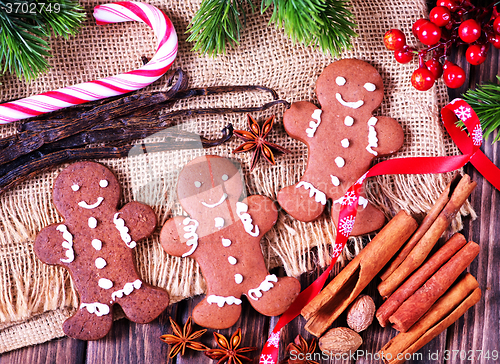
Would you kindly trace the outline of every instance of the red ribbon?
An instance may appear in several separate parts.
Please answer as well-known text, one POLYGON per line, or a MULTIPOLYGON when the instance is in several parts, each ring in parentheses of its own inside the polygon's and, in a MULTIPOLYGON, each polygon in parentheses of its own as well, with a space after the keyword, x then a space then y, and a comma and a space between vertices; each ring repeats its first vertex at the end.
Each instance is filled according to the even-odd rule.
POLYGON ((322 289, 337 259, 343 250, 354 224, 357 209, 359 194, 363 181, 369 177, 388 174, 422 174, 451 172, 462 167, 469 162, 496 188, 500 191, 500 169, 493 164, 479 149, 482 144, 483 136, 479 119, 471 107, 461 99, 455 99, 441 110, 442 120, 447 131, 462 153, 462 155, 442 157, 413 157, 388 160, 375 165, 358 180, 355 184, 350 187, 344 196, 339 216, 336 240, 334 244, 331 265, 312 284, 299 294, 297 298, 289 308, 281 317, 272 332, 264 347, 260 357, 259 364, 276 364, 278 360, 280 332, 282 328, 299 315, 303 307, 313 299, 322 289), (463 121, 469 133, 456 126, 456 122, 459 118, 463 121))

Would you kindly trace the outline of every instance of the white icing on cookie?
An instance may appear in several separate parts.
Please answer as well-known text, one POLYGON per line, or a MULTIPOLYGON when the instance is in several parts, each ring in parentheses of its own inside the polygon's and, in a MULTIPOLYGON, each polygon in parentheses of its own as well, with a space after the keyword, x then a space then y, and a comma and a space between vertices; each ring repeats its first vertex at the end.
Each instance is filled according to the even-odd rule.
POLYGON ((377 133, 375 128, 376 122, 377 124, 378 119, 374 117, 372 117, 367 121, 368 127, 368 144, 366 148, 367 151, 372 154, 376 156, 379 154, 371 148, 375 147, 378 147, 378 142, 377 133))
POLYGON ((364 101, 363 100, 359 100, 354 102, 350 102, 344 101, 341 94, 340 93, 336 93, 336 98, 338 102, 344 106, 355 109, 357 109, 363 105, 364 103, 364 101))
POLYGON ((192 247, 189 251, 183 254, 182 257, 186 257, 192 254, 196 249, 198 245, 198 236, 196 233, 196 231, 199 225, 199 223, 197 220, 186 217, 183 221, 184 228, 183 228, 186 233, 184 234, 184 238, 187 239, 186 245, 187 243, 187 245, 192 247), (192 226, 188 224, 193 223, 192 226))
POLYGON ((76 184, 73 184, 71 187, 72 190, 76 192, 77 191, 80 189, 80 186, 76 184))
POLYGON ((230 239, 222 238, 222 245, 225 247, 229 247, 232 243, 230 239))
POLYGON ((350 143, 348 139, 346 138, 345 137, 342 141, 341 139, 341 143, 342 147, 347 148, 349 147, 350 143))
POLYGON ((228 257, 228 262, 232 265, 238 264, 237 263, 237 259, 235 257, 231 256, 228 257))
POLYGON ((344 124, 347 126, 352 126, 354 122, 354 119, 350 116, 346 116, 344 120, 344 124))
POLYGON ((253 225, 251 216, 247 213, 248 209, 248 205, 242 202, 237 202, 236 205, 236 211, 238 216, 241 220, 243 224, 243 226, 246 232, 250 235, 256 238, 259 234, 259 228, 256 224, 254 230, 254 225, 253 225))
POLYGON ((218 306, 222 308, 225 304, 231 305, 235 304, 237 305, 241 305, 242 301, 239 299, 233 296, 226 296, 228 297, 213 295, 209 295, 207 298, 207 302, 210 304, 216 303, 218 306))
POLYGON ((358 205, 362 205, 364 209, 365 208, 366 208, 369 201, 363 197, 361 196, 359 196, 358 203, 358 205))
POLYGON ((227 181, 229 178, 227 174, 223 174, 225 175, 221 175, 223 176, 221 177, 223 181, 227 181))
POLYGON ((321 116, 322 110, 320 109, 316 109, 311 116, 311 118, 316 120, 316 122, 312 121, 309 122, 309 126, 306 130, 306 133, 308 137, 312 138, 317 130, 317 129, 321 123, 321 116))
POLYGON ((98 282, 99 287, 100 287, 107 290, 113 287, 113 282, 110 280, 106 278, 100 278, 98 282))
POLYGON ((66 250, 65 254, 67 258, 61 258, 60 261, 64 263, 70 263, 74 261, 74 260, 73 237, 71 233, 68 231, 66 226, 64 225, 61 225, 57 226, 56 230, 61 232, 64 240, 62 243, 62 247, 66 249, 66 250))
POLYGON ((98 316, 101 316, 106 315, 110 313, 110 309, 108 305, 97 302, 93 303, 81 303, 80 308, 81 309, 86 308, 89 313, 94 314, 98 316))
POLYGON ((98 223, 96 218, 92 217, 91 216, 88 220, 88 225, 91 229, 95 229, 97 227, 97 223, 98 223))
POLYGON ((342 86, 346 84, 346 79, 344 77, 340 76, 338 76, 335 81, 337 85, 342 86))
POLYGON ((100 180, 99 184, 101 188, 106 188, 109 184, 110 183, 106 180, 100 180))
POLYGON ((98 197, 97 201, 93 204, 91 205, 87 204, 87 202, 83 201, 81 201, 77 204, 81 207, 87 209, 93 209, 97 207, 103 202, 104 198, 102 197, 98 197))
POLYGON ((125 226, 125 222, 122 218, 118 218, 118 217, 120 213, 119 212, 114 214, 113 220, 116 229, 119 231, 122 241, 131 249, 136 247, 136 242, 132 240, 131 236, 129 234, 129 229, 125 226))
POLYGON ((103 269, 107 264, 107 262, 102 257, 98 257, 95 261, 95 264, 96 268, 101 269, 103 269))
POLYGON ((237 284, 241 284, 243 281, 243 276, 240 274, 235 274, 234 277, 235 281, 237 284))
POLYGON ((194 183, 195 187, 200 188, 202 184, 200 181, 195 181, 194 183))
POLYGON ((338 177, 331 175, 330 174, 332 184, 337 187, 340 185, 340 181, 338 177))
POLYGON ((223 193, 223 195, 219 201, 217 203, 213 204, 207 204, 207 203, 202 201, 201 204, 208 208, 213 208, 220 205, 221 204, 225 201, 228 196, 226 193, 223 193))
POLYGON ((138 289, 142 286, 142 282, 139 278, 133 282, 130 282, 125 284, 123 289, 115 291, 111 294, 111 297, 114 302, 117 298, 121 298, 124 296, 122 295, 127 295, 131 294, 134 290, 134 289, 138 289))
POLYGON ((345 160, 341 157, 336 157, 335 160, 336 165, 340 168, 344 167, 345 163, 345 160))
POLYGON ((99 251, 102 249, 102 241, 101 241, 98 239, 93 239, 91 243, 92 247, 96 250, 99 251))
POLYGON ((221 217, 216 217, 215 219, 214 217, 215 223, 215 227, 218 228, 223 228, 225 223, 223 218, 221 217))
POLYGON ((376 85, 372 83, 365 83, 363 87, 367 90, 367 91, 372 92, 376 90, 376 85))
POLYGON ((315 197, 315 201, 324 205, 326 204, 326 194, 314 187, 311 183, 303 181, 300 181, 296 186, 296 188, 304 187, 306 190, 310 190, 309 197, 315 197))
POLYGON ((277 277, 274 274, 266 276, 265 280, 260 284, 258 288, 248 290, 247 296, 254 300, 258 300, 264 294, 261 292, 266 292, 275 286, 270 282, 277 282, 277 277))

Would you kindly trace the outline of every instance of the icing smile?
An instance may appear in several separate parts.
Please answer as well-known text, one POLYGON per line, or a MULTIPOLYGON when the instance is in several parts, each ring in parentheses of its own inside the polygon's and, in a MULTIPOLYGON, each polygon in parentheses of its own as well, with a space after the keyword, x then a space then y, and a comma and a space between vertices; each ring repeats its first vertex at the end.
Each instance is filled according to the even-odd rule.
POLYGON ((356 109, 360 107, 364 104, 364 102, 363 100, 359 100, 355 102, 348 102, 344 100, 343 99, 341 94, 340 93, 336 93, 336 98, 338 102, 344 106, 356 109))
POLYGON ((93 209, 97 207, 103 202, 104 198, 102 197, 98 197, 97 201, 94 204, 90 205, 89 205, 84 201, 79 202, 78 205, 83 208, 88 209, 93 209))
POLYGON ((212 204, 207 204, 207 203, 202 201, 201 204, 202 204, 206 207, 211 208, 213 208, 221 204, 225 201, 228 196, 225 192, 218 203, 212 204))

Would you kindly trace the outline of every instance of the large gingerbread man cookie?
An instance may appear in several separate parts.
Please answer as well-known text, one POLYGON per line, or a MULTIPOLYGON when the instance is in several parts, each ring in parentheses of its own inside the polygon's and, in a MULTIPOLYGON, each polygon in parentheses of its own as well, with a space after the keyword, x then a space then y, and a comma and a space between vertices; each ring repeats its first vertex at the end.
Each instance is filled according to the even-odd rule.
MULTIPOLYGON (((301 180, 297 184, 283 188, 278 195, 278 201, 285 211, 298 220, 307 222, 316 220, 323 212, 329 199, 332 203, 331 214, 336 224, 341 205, 351 201, 344 201, 344 194, 369 168, 374 158, 394 153, 402 146, 404 137, 402 128, 396 120, 382 116, 373 116, 374 110, 378 108, 383 98, 383 81, 376 69, 366 62, 354 59, 345 59, 333 63, 324 69, 317 81, 316 90, 321 109, 309 102, 296 102, 284 113, 284 124, 286 132, 292 137, 308 145, 308 161, 307 168, 301 180)), ((359 201, 356 221, 351 235, 359 235, 379 229, 385 222, 384 214, 376 208, 361 194, 359 201)))
POLYGON ((194 308, 193 315, 194 321, 201 326, 217 329, 228 328, 235 324, 241 313, 241 296, 246 295, 251 305, 262 314, 272 316, 281 314, 289 307, 300 291, 300 283, 294 278, 289 277, 279 278, 267 270, 261 250, 260 242, 263 235, 272 228, 277 219, 277 210, 273 202, 267 197, 254 195, 240 201, 244 187, 243 178, 238 168, 228 159, 216 156, 204 156, 195 159, 186 165, 180 173, 177 190, 179 201, 190 217, 176 217, 166 222, 161 231, 160 240, 165 251, 170 255, 194 258, 200 266, 207 285, 206 298, 194 308))
POLYGON ((79 295, 80 305, 78 311, 63 323, 63 331, 70 337, 85 340, 96 340, 106 335, 110 330, 113 320, 112 306, 116 304, 120 305, 128 319, 138 323, 147 323, 156 318, 168 306, 169 296, 165 290, 153 287, 143 282, 136 270, 134 252, 137 242, 152 234, 156 226, 156 216, 151 208, 138 202, 130 202, 117 211, 121 195, 121 188, 117 179, 110 170, 100 164, 92 162, 80 162, 71 165, 62 171, 55 181, 53 189, 53 202, 65 221, 45 227, 37 236, 34 245, 36 256, 45 263, 64 267, 70 272, 79 295))

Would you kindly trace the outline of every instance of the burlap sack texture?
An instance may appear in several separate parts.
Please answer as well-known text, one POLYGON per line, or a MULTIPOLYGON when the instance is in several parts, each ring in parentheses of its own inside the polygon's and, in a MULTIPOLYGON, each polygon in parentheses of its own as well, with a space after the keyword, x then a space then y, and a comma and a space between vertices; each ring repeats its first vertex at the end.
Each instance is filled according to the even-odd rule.
MULTIPOLYGON (((32 243, 36 234, 42 227, 61 220, 51 202, 51 186, 63 165, 24 183, 0 198, 0 353, 62 336, 61 324, 79 304, 69 274, 65 270, 40 263, 34 255, 32 243)), ((181 67, 189 74, 191 86, 235 85, 254 84, 274 88, 282 98, 290 102, 305 100, 315 101, 314 86, 321 71, 334 60, 315 49, 292 44, 280 31, 268 26, 269 15, 250 14, 240 47, 214 59, 190 52, 192 45, 185 42, 187 25, 198 8, 200 0, 149 2, 165 11, 176 27, 179 37, 179 55, 173 67, 181 67)), ((403 1, 352 0, 352 8, 359 26, 353 50, 345 53, 343 58, 358 58, 369 62, 376 67, 383 77, 386 89, 384 102, 377 113, 398 119, 405 131, 405 145, 395 157, 453 155, 459 152, 443 131, 438 112, 447 101, 446 89, 441 82, 429 92, 418 92, 410 86, 409 78, 417 62, 404 65, 396 63, 391 52, 384 49, 382 36, 389 28, 398 28, 411 35, 411 23, 427 14, 425 0, 403 1)), ((305 169, 307 151, 303 144, 288 138, 282 127, 283 106, 253 116, 261 120, 275 113, 279 124, 270 136, 271 140, 294 152, 278 158, 276 167, 261 163, 253 172, 249 171, 250 154, 233 155, 230 151, 241 143, 236 140, 210 150, 191 150, 132 156, 128 158, 101 161, 116 173, 123 185, 123 203, 136 199, 150 204, 158 214, 160 227, 170 215, 183 214, 175 199, 176 176, 184 164, 196 156, 207 153, 228 156, 243 163, 249 194, 261 194, 274 198, 280 188, 299 180, 305 169)), ((97 1, 81 1, 89 16, 79 35, 67 41, 59 39, 53 41, 52 70, 29 85, 8 75, 1 77, 0 100, 6 101, 139 68, 142 56, 152 57, 155 43, 153 35, 146 25, 137 23, 96 26, 91 15, 97 1)), ((325 217, 314 223, 300 223, 281 212, 276 228, 268 233, 262 245, 269 266, 283 265, 288 275, 297 276, 317 264, 323 266, 329 263, 328 249, 335 236, 335 229, 330 219, 325 217), (311 250, 315 245, 318 251, 313 254, 311 250)), ((137 258, 140 272, 147 282, 166 288, 174 302, 203 292, 204 283, 195 261, 167 256, 160 247, 157 234, 137 247, 137 258)), ((402 208, 415 215, 427 211, 452 176, 444 175, 392 176, 379 177, 368 183, 368 197, 390 216, 402 208)), ((230 122, 238 129, 246 129, 246 116, 242 114, 230 114, 217 117, 180 118, 184 129, 216 138, 223 126, 230 122)), ((270 100, 270 96, 262 93, 242 93, 180 102, 176 108, 222 106, 226 107, 260 105, 270 100)), ((0 135, 5 136, 15 132, 15 124, 0 127, 0 135)), ((148 88, 152 90, 166 89, 166 76, 148 88)), ((354 254, 362 247, 358 238, 352 245, 354 254)), ((461 220, 459 216, 455 222, 455 229, 460 228, 461 220)), ((468 205, 461 214, 473 213, 468 205)))

